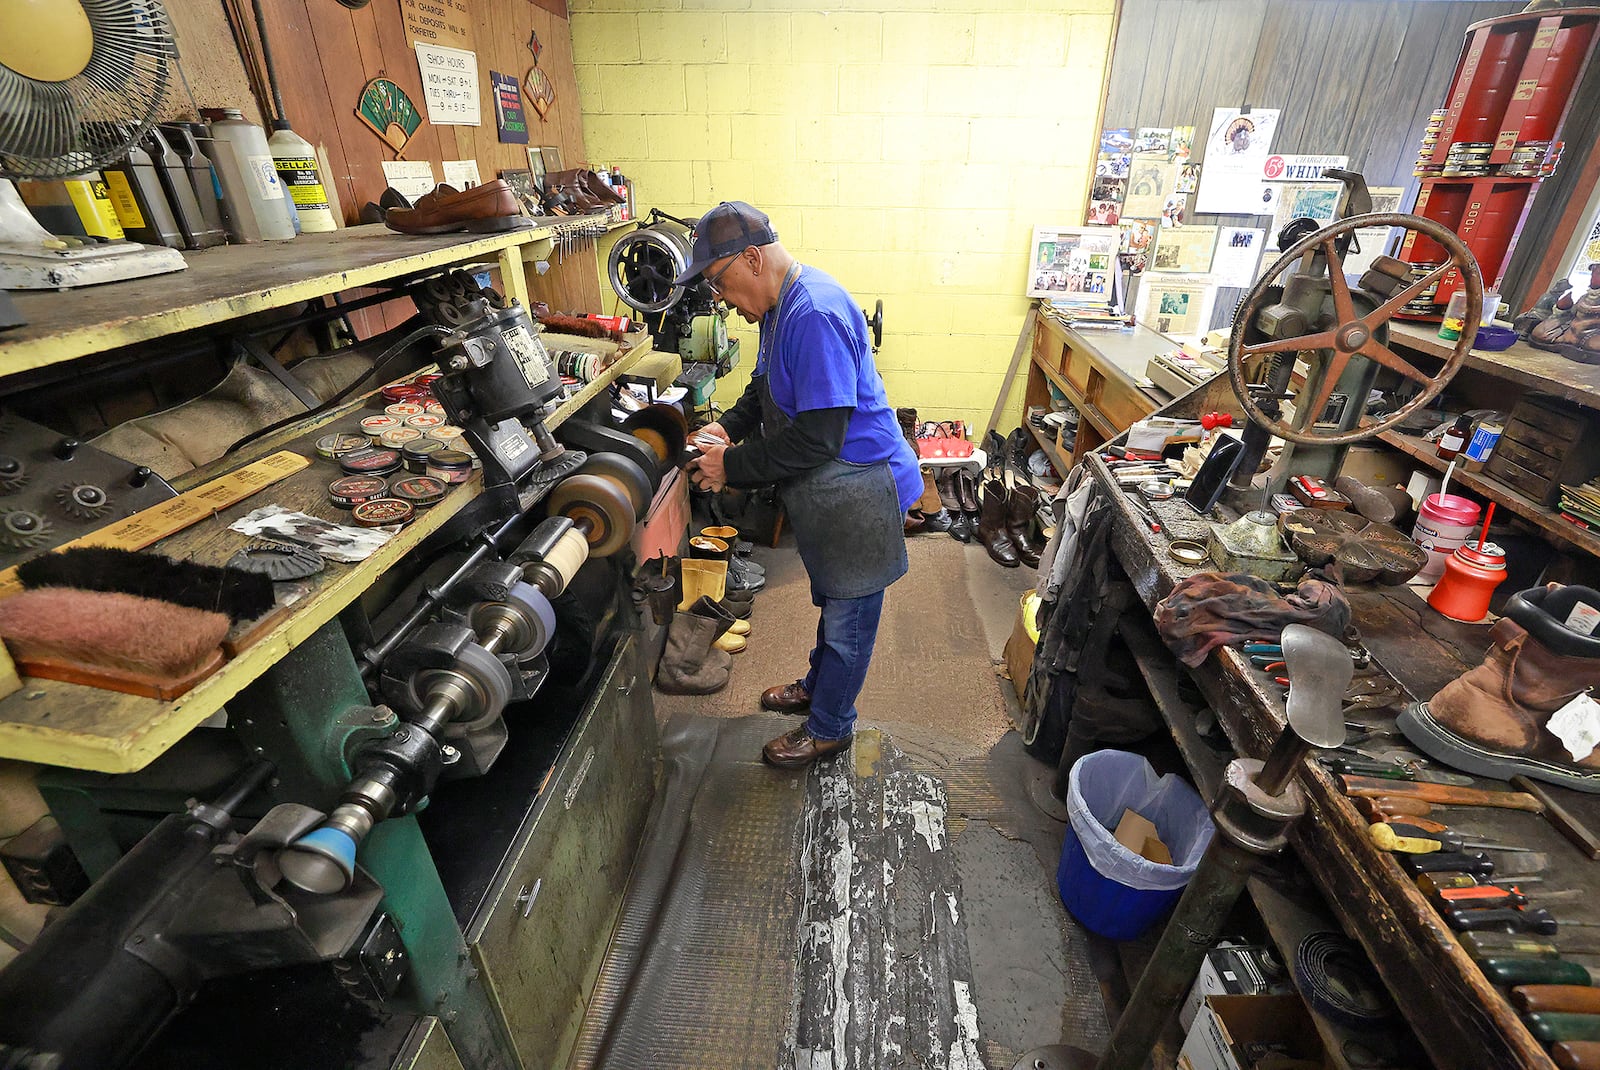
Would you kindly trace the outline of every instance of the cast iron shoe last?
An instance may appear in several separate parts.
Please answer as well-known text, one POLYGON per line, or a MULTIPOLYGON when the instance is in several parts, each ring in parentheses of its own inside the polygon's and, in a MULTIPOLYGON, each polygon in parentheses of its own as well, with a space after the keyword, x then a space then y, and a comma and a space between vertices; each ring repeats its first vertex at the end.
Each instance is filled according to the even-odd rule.
POLYGON ((1490 633, 1492 645, 1483 663, 1445 686, 1430 701, 1409 706, 1396 720, 1408 740, 1434 759, 1472 774, 1502 779, 1518 774, 1590 793, 1600 793, 1600 750, 1576 759, 1548 726, 1558 709, 1600 686, 1600 638, 1565 626, 1579 603, 1600 611, 1600 592, 1586 587, 1552 584, 1513 594, 1490 633))
POLYGON ((503 180, 496 179, 461 192, 448 185, 439 185, 430 193, 420 198, 412 208, 388 208, 383 222, 389 229, 408 234, 432 234, 466 231, 478 233, 512 230, 524 225, 519 203, 514 193, 503 180))
POLYGON ((802 679, 789 684, 772 687, 763 692, 760 699, 761 708, 771 711, 789 714, 796 714, 807 711, 810 705, 810 697, 802 679))
POLYGON ((773 740, 763 746, 763 757, 769 764, 781 768, 796 768, 805 766, 818 759, 842 751, 850 746, 853 736, 829 741, 813 739, 803 725, 773 740))

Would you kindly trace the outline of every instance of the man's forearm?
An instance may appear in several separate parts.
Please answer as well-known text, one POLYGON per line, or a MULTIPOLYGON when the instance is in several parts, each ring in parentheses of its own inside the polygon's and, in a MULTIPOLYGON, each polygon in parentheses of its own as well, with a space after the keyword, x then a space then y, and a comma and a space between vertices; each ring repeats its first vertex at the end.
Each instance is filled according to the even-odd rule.
POLYGON ((753 377, 736 403, 724 412, 719 421, 732 442, 738 443, 749 437, 752 432, 759 426, 761 417, 761 407, 760 386, 758 380, 753 377))
POLYGON ((749 488, 771 484, 815 468, 838 457, 842 448, 852 409, 843 407, 802 412, 784 430, 772 435, 753 438, 725 451, 723 458, 729 486, 749 488))

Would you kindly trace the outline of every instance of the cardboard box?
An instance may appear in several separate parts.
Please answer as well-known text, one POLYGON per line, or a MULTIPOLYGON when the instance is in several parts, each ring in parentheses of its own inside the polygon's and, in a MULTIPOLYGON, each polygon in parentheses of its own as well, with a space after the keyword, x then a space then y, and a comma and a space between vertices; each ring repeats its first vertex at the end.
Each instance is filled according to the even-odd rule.
POLYGON ((1189 1030, 1177 1061, 1178 1070, 1254 1070, 1268 1064, 1276 1070, 1320 1070, 1325 1064, 1325 1052, 1308 1011, 1298 994, 1253 996, 1208 996, 1189 1030))
POLYGON ((1213 995, 1263 995, 1293 993, 1294 989, 1273 948, 1262 945, 1225 943, 1210 950, 1202 962, 1198 976, 1179 1010, 1179 1025, 1186 1031, 1190 1028, 1206 997, 1213 995))
POLYGON ((1023 697, 1024 689, 1030 672, 1036 644, 1029 626, 1028 614, 1034 611, 1037 604, 1031 600, 1034 593, 1030 591, 1022 597, 1012 633, 1004 647, 1003 654, 1007 673, 1013 684, 1019 700, 1023 697))

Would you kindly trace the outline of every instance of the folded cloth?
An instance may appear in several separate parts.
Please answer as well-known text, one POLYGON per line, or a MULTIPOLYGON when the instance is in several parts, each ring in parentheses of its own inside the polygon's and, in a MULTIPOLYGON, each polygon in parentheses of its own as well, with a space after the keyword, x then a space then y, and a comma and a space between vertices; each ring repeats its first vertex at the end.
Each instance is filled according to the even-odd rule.
POLYGON ((1247 573, 1200 572, 1178 583, 1168 597, 1157 604, 1153 616, 1159 632, 1181 662, 1197 668, 1215 647, 1251 641, 1278 642, 1284 627, 1292 623, 1306 624, 1342 640, 1350 621, 1350 607, 1338 586, 1310 577, 1302 579, 1294 593, 1280 597, 1271 583, 1247 573))

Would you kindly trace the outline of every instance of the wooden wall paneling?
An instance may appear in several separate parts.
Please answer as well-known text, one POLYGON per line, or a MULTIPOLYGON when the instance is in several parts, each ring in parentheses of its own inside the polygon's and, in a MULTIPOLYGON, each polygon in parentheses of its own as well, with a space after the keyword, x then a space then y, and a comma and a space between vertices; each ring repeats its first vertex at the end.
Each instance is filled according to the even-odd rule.
POLYGON ((1305 151, 1349 154, 1351 164, 1358 170, 1364 166, 1370 145, 1354 140, 1353 133, 1363 113, 1385 103, 1372 95, 1369 78, 1374 53, 1391 48, 1395 29, 1384 17, 1392 6, 1386 3, 1339 4, 1311 95, 1316 104, 1316 115, 1310 118, 1302 132, 1301 145, 1305 151))
POLYGON ((277 77, 279 95, 283 98, 286 117, 295 131, 314 145, 324 146, 332 173, 323 177, 337 186, 341 202, 348 203, 354 191, 337 179, 349 171, 343 135, 334 112, 334 100, 327 83, 327 66, 319 60, 320 37, 311 19, 305 0, 278 0, 269 6, 263 3, 263 13, 277 77))
MULTIPOLYGON (((444 137, 439 128, 427 119, 427 109, 415 52, 406 39, 403 18, 398 0, 376 0, 356 12, 358 27, 361 13, 369 15, 375 27, 375 37, 381 50, 381 71, 370 71, 368 78, 381 74, 391 79, 407 93, 425 120, 406 147, 404 158, 414 160, 430 160, 434 165, 436 179, 442 179, 440 165, 445 158, 444 137)), ((324 64, 337 61, 337 57, 325 55, 324 64)))
MULTIPOLYGON (((213 102, 227 102, 239 106, 248 120, 260 123, 261 117, 247 79, 242 61, 233 45, 232 34, 225 11, 219 0, 167 0, 166 5, 180 54, 179 63, 199 104, 207 107, 213 102)), ((189 98, 180 80, 169 92, 161 113, 162 120, 196 118, 189 98)))
POLYGON ((337 183, 346 224, 355 224, 365 203, 377 200, 388 184, 381 168, 382 161, 393 158, 392 149, 357 117, 355 109, 363 87, 382 65, 376 37, 368 37, 364 45, 355 19, 358 13, 339 5, 313 0, 308 7, 322 75, 320 84, 306 83, 299 90, 309 95, 320 91, 327 103, 332 126, 320 132, 330 146, 336 138, 343 146, 343 169, 331 178, 337 183), (341 61, 328 63, 328 57, 341 57, 341 61))
POLYGON ((1570 106, 1561 135, 1567 146, 1554 176, 1544 181, 1524 224, 1523 234, 1507 271, 1507 280, 1518 280, 1519 285, 1506 287, 1502 294, 1519 313, 1532 305, 1567 267, 1564 262, 1565 248, 1575 230, 1586 230, 1591 223, 1587 215, 1589 198, 1600 178, 1600 58, 1592 59, 1570 106))
POLYGON ((1360 152, 1360 167, 1372 186, 1408 185, 1411 181, 1411 165, 1416 147, 1412 123, 1415 108, 1409 101, 1417 81, 1417 71, 1427 71, 1437 48, 1440 28, 1446 15, 1444 4, 1419 4, 1404 0, 1386 5, 1384 33, 1374 41, 1374 49, 1366 80, 1367 105, 1351 128, 1348 144, 1360 152))
POLYGON ((1159 0, 1153 5, 1151 34, 1145 58, 1146 70, 1135 114, 1139 120, 1128 124, 1133 127, 1140 125, 1159 126, 1162 121, 1165 86, 1173 71, 1184 66, 1181 58, 1183 51, 1178 34, 1178 26, 1184 9, 1192 0, 1159 0))
POLYGON ((1113 45, 1113 59, 1109 65, 1104 112, 1105 128, 1131 127, 1135 118, 1140 114, 1139 106, 1146 69, 1151 65, 1150 40, 1156 21, 1155 14, 1157 0, 1123 0, 1120 19, 1113 45), (1135 57, 1145 57, 1146 63, 1138 62, 1135 57))

